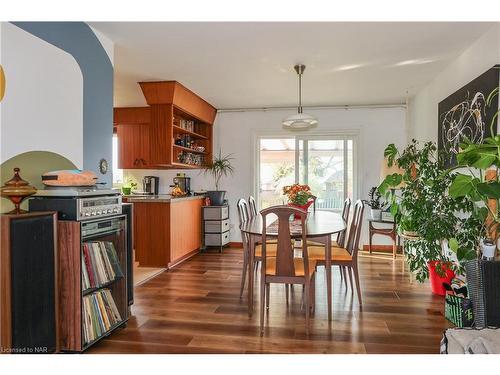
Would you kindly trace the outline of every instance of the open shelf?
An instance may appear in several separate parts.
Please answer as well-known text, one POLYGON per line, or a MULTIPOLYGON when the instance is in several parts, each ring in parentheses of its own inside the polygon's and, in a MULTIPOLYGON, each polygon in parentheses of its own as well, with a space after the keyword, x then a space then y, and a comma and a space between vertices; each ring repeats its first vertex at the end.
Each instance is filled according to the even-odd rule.
POLYGON ((205 151, 199 151, 186 147, 174 144, 173 147, 183 151, 194 153, 206 155, 208 153, 205 151))
POLYGON ((173 162, 172 165, 172 167, 180 169, 204 169, 205 167, 205 165, 194 165, 181 163, 177 162, 173 162))
POLYGON ((95 339, 87 343, 82 346, 82 351, 84 351, 90 347, 104 338, 108 336, 115 330, 119 327, 125 325, 128 320, 128 318, 124 319, 123 319, 112 326, 105 332, 102 335, 95 339))
POLYGON ((208 140, 208 137, 205 136, 188 130, 176 125, 173 125, 173 133, 176 134, 186 134, 191 136, 196 139, 207 140, 208 140))
POLYGON ((114 284, 114 283, 123 279, 123 276, 120 276, 98 287, 92 288, 87 289, 82 292, 83 297, 84 296, 96 291, 110 286, 114 284))

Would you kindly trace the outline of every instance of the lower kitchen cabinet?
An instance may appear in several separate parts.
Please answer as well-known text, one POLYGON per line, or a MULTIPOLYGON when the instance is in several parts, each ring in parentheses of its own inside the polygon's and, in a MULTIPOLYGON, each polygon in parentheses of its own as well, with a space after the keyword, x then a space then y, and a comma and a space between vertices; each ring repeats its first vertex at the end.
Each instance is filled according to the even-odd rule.
POLYGON ((169 268, 197 253, 201 246, 201 216, 202 198, 179 198, 167 201, 155 202, 147 200, 139 201, 129 199, 134 205, 134 212, 135 226, 134 230, 135 244, 135 258, 140 266, 169 268))

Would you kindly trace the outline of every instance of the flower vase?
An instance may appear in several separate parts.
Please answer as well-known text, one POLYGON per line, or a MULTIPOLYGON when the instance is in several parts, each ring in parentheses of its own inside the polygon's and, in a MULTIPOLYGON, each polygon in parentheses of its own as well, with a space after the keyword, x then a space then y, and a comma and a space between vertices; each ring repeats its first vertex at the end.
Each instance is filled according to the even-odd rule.
MULTIPOLYGON (((302 205, 294 204, 296 203, 288 203, 289 206, 297 208, 307 212, 309 207, 313 204, 314 200, 309 200, 306 204, 302 205)), ((300 215, 296 214, 294 214, 294 219, 300 219, 300 215)))

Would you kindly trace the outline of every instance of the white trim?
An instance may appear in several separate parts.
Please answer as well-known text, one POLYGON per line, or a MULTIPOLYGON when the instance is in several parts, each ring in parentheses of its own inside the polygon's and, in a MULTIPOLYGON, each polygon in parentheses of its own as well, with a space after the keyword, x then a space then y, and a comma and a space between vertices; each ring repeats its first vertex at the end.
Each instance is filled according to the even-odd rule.
MULTIPOLYGON (((352 138, 353 144, 353 201, 358 200, 362 178, 361 170, 362 162, 362 151, 358 146, 362 140, 361 132, 358 130, 321 131, 315 132, 308 131, 302 135, 300 133, 287 131, 282 129, 270 130, 252 130, 252 137, 253 153, 252 157, 254 165, 252 179, 253 183, 252 194, 255 198, 259 209, 260 209, 260 196, 259 192, 260 170, 260 139, 272 139, 295 138, 296 153, 295 174, 296 182, 301 180, 297 179, 299 171, 298 154, 298 145, 300 140, 309 139, 316 139, 335 138, 344 140, 344 156, 347 152, 347 140, 352 138)), ((345 179, 345 192, 347 192, 347 179, 345 179)), ((347 174, 347 168, 345 168, 344 176, 347 174)), ((347 165, 347 161, 345 158, 345 165, 347 165)))

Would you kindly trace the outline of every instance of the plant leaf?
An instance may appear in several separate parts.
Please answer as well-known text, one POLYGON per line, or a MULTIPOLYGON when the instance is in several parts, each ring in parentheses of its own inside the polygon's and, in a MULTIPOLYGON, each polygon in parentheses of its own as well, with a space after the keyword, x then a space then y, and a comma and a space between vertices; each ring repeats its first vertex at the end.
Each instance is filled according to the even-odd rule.
POLYGON ((449 193, 451 197, 455 199, 461 197, 463 197, 469 194, 473 188, 473 177, 469 175, 457 174, 454 178, 452 183, 449 189, 449 193))
POLYGON ((458 242, 456 238, 450 238, 448 242, 450 250, 451 249, 456 254, 459 247, 459 246, 458 242))
POLYGON ((495 181, 491 182, 488 182, 478 183, 476 187, 480 194, 482 194, 489 198, 500 199, 500 183, 495 181))

